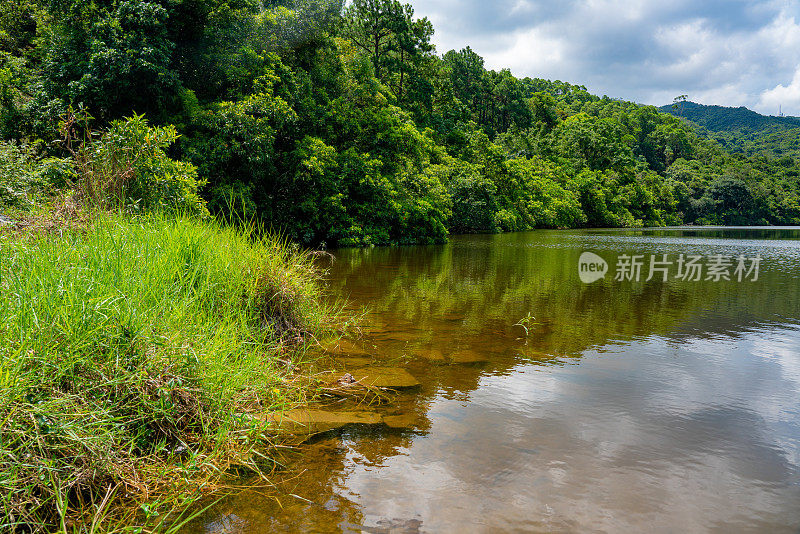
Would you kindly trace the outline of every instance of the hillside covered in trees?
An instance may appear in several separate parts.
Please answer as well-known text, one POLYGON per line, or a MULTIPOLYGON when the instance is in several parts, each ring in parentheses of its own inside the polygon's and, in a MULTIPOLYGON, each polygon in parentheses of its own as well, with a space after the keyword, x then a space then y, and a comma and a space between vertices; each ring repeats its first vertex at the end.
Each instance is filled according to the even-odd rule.
POLYGON ((731 153, 752 156, 764 156, 780 159, 788 156, 793 161, 785 160, 784 163, 793 165, 800 156, 800 117, 789 117, 765 116, 743 107, 736 108, 717 106, 706 106, 687 101, 661 107, 660 110, 685 119, 696 126, 697 135, 715 141, 731 153))
POLYGON ((736 131, 743 129, 749 129, 755 131, 772 129, 777 127, 787 129, 800 127, 800 117, 782 116, 765 116, 744 107, 737 108, 712 105, 703 105, 689 101, 681 102, 676 100, 676 103, 659 107, 661 111, 685 118, 702 127, 712 132, 736 131))
MULTIPOLYGON (((650 107, 589 94, 583 85, 513 76, 509 70, 487 70, 481 57, 470 48, 438 54, 431 42, 434 29, 427 19, 415 17, 412 6, 392 0, 356 0, 345 7, 341 0, 252 1, 248 0, 8 0, 0 13, 0 130, 5 184, 0 184, 0 202, 14 206, 39 191, 68 186, 87 168, 87 149, 115 154, 166 154, 139 169, 143 175, 159 177, 148 194, 161 196, 150 203, 193 208, 205 201, 212 214, 235 210, 260 219, 299 243, 312 246, 442 242, 449 233, 515 231, 540 228, 699 224, 800 224, 800 162, 795 151, 779 157, 730 153, 715 141, 702 138, 683 119, 650 107)), ((142 195, 125 189, 129 209, 138 209, 142 195)))

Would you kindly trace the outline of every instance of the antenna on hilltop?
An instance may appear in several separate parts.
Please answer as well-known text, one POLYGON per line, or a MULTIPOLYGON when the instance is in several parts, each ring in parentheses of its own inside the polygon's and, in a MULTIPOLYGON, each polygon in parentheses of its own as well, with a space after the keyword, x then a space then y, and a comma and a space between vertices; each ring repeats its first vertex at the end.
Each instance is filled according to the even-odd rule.
POLYGON ((782 105, 779 105, 779 115, 777 116, 781 117, 785 117, 785 116, 782 112, 782 105))

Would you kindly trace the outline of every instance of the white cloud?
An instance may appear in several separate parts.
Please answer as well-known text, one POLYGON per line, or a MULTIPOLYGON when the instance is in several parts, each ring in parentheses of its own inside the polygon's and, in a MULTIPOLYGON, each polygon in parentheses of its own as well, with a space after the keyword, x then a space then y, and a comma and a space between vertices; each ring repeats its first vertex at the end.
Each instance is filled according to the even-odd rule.
POLYGON ((800 115, 800 23, 800 4, 795 0, 677 0, 667 3, 638 0, 567 0, 557 3, 540 0, 455 1, 451 0, 415 0, 417 16, 429 16, 436 28, 435 42, 440 53, 469 46, 485 57, 487 69, 511 68, 516 75, 557 79, 585 85, 593 92, 651 104, 667 104, 677 94, 688 94, 691 99, 702 103, 735 106, 744 105, 764 113, 776 113, 780 103, 785 113, 800 115))
POLYGON ((791 82, 785 86, 780 84, 772 89, 763 92, 756 107, 757 110, 768 110, 767 112, 773 113, 780 108, 786 111, 800 109, 800 67, 799 65, 791 82))
POLYGON ((548 32, 538 28, 528 30, 514 34, 507 46, 487 54, 485 58, 487 65, 496 68, 509 68, 516 73, 546 73, 546 77, 555 78, 565 75, 555 66, 568 64, 569 47, 560 39, 550 36, 548 32))

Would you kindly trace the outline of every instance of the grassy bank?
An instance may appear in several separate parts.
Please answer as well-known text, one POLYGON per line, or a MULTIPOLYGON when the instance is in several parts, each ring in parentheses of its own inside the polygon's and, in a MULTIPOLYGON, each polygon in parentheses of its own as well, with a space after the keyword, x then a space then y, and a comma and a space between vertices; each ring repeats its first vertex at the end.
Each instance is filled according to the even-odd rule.
POLYGON ((320 275, 309 256, 271 238, 254 238, 246 232, 208 222, 152 217, 140 220, 103 215, 81 231, 6 233, 0 234, 0 515, 0 531, 107 531, 130 524, 146 525, 144 530, 162 530, 165 514, 208 492, 233 464, 258 468, 251 451, 270 440, 268 428, 249 415, 303 402, 305 393, 293 376, 310 342, 336 328, 337 311, 322 303, 320 275))

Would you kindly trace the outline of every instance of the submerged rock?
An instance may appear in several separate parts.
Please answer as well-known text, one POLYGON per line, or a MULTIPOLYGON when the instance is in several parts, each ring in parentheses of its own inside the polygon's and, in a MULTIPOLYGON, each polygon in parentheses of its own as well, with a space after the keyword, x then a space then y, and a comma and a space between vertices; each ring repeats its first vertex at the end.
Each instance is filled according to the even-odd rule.
POLYGON ((282 430, 298 436, 320 433, 343 428, 352 425, 376 425, 385 424, 388 428, 403 429, 416 427, 419 420, 418 414, 410 413, 388 416, 382 416, 376 412, 364 411, 332 411, 321 409, 300 408, 282 412, 266 414, 263 418, 282 430))
POLYGON ((275 424, 283 430, 297 434, 303 434, 318 433, 340 428, 350 425, 362 424, 367 425, 376 425, 382 423, 382 418, 379 414, 372 412, 354 412, 332 411, 317 409, 297 409, 279 413, 266 414, 266 420, 275 424))
MULTIPOLYGON (((361 369, 353 370, 346 374, 351 374, 355 379, 355 383, 350 383, 354 386, 379 388, 398 389, 409 388, 419 386, 420 382, 404 369, 384 367, 369 367, 361 369)), ((344 375, 336 376, 336 383, 339 384, 344 375)))
POLYGON ((450 355, 450 359, 452 363, 459 364, 480 363, 484 363, 490 360, 489 356, 472 350, 461 350, 463 351, 458 351, 450 355))
POLYGON ((406 414, 390 416, 384 416, 383 421, 385 425, 391 428, 403 429, 415 427, 417 424, 418 418, 416 414, 410 413, 411 414, 406 414))
POLYGON ((421 349, 416 354, 417 357, 431 361, 445 361, 445 357, 440 350, 436 349, 421 349))

